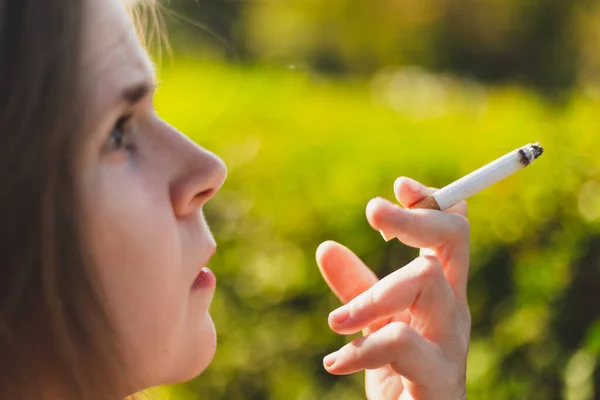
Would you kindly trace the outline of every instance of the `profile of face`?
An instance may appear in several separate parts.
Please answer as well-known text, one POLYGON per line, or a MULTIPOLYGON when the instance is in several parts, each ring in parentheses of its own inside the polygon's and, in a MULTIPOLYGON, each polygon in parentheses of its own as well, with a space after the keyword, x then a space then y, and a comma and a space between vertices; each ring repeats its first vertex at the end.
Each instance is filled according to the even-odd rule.
POLYGON ((195 377, 210 363, 216 348, 215 329, 208 311, 215 288, 214 275, 204 267, 217 247, 202 213, 202 207, 219 189, 226 177, 226 168, 220 159, 192 142, 156 115, 152 99, 155 83, 153 65, 140 43, 122 0, 88 1, 86 13, 83 66, 87 101, 86 131, 76 174, 76 185, 86 246, 89 250, 118 340, 117 344, 136 390, 158 385, 183 381, 195 377))

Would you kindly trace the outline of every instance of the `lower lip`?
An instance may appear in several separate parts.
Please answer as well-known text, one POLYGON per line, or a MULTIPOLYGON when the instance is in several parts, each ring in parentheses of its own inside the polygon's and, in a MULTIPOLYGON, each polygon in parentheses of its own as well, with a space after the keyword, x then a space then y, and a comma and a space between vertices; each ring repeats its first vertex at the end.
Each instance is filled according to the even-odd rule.
POLYGON ((192 286, 192 290, 208 289, 212 289, 216 288, 216 278, 213 272, 207 267, 203 267, 194 282, 192 286))

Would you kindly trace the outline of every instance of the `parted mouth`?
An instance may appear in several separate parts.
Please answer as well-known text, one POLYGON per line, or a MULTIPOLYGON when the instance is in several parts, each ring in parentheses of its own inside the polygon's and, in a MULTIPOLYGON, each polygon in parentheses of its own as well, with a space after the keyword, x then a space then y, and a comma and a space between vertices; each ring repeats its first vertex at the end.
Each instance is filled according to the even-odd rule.
POLYGON ((192 285, 192 290, 205 289, 214 289, 216 286, 216 278, 214 274, 207 266, 213 256, 216 252, 217 247, 216 243, 213 239, 212 241, 210 241, 207 249, 206 250, 206 256, 199 262, 198 267, 199 268, 194 278, 192 285))

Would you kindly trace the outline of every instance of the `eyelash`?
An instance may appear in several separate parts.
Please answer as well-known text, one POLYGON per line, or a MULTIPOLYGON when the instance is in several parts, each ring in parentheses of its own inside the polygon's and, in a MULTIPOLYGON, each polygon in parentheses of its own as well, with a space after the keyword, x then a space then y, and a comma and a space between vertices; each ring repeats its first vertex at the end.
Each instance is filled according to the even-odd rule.
POLYGON ((127 138, 129 135, 128 128, 128 124, 132 117, 131 113, 122 117, 116 122, 113 128, 109 137, 109 142, 108 147, 110 151, 116 151, 125 150, 129 151, 133 150, 133 144, 127 142, 127 138), (119 133, 118 137, 114 136, 119 133))

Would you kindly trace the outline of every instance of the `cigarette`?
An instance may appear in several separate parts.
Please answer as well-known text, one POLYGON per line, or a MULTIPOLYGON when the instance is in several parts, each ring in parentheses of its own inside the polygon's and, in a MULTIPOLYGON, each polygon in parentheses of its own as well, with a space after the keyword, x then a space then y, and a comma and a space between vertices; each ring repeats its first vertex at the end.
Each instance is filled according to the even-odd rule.
MULTIPOLYGON (((497 159, 469 174, 459 179, 428 196, 418 201, 407 208, 412 209, 431 209, 443 211, 463 201, 503 179, 532 164, 537 158, 541 156, 544 150, 537 142, 533 144, 528 144, 509 153, 497 159)), ((381 231, 382 235, 386 241, 393 239, 381 231)))

